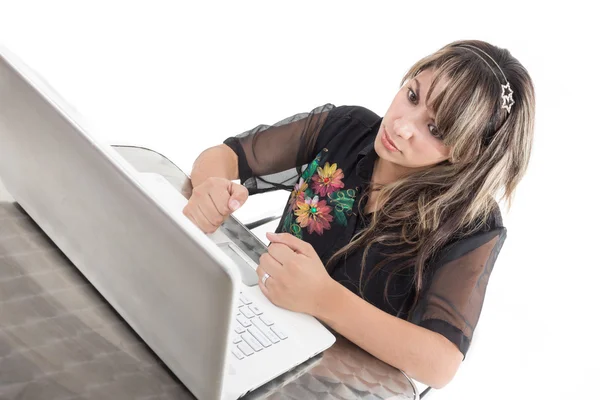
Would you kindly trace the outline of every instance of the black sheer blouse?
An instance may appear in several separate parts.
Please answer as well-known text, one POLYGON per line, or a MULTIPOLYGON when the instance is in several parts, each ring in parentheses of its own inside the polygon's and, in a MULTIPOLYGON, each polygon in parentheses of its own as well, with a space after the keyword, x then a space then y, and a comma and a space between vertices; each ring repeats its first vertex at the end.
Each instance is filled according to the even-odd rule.
MULTIPOLYGON (((253 194, 284 188, 291 192, 276 232, 288 232, 311 244, 325 264, 334 252, 349 242, 354 235, 369 222, 370 215, 364 215, 364 209, 359 209, 359 200, 366 195, 377 155, 374 150, 374 143, 382 118, 364 107, 326 104, 306 113, 297 114, 271 125, 262 125, 224 141, 238 156, 240 181, 253 194)), ((394 265, 386 265, 366 281, 370 269, 385 258, 386 249, 376 243, 367 254, 365 271, 361 280, 361 260, 363 251, 356 251, 340 259, 329 272, 334 279, 358 295, 359 287, 363 287, 364 299, 385 312, 441 334, 455 344, 466 355, 483 303, 488 280, 496 258, 506 237, 499 208, 481 230, 469 236, 449 243, 428 265, 424 286, 412 313, 408 313, 415 300, 412 271, 408 269, 400 273, 395 273, 388 287, 388 299, 384 295, 384 289, 394 265)))

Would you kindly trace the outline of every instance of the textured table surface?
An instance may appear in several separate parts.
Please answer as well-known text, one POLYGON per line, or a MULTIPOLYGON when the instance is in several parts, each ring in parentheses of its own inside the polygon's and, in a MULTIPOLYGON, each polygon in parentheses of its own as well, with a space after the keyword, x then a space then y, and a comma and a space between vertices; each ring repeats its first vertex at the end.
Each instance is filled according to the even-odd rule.
MULTIPOLYGON (((0 399, 39 400, 66 399, 193 399, 192 395, 99 294, 12 198, 0 181, 0 399)), ((414 384, 404 373, 378 360, 339 335, 336 344, 322 354, 247 395, 248 399, 418 399, 414 384)), ((165 157, 153 151, 138 147, 114 146, 140 172, 158 172, 188 197, 192 191, 187 175, 165 157)))

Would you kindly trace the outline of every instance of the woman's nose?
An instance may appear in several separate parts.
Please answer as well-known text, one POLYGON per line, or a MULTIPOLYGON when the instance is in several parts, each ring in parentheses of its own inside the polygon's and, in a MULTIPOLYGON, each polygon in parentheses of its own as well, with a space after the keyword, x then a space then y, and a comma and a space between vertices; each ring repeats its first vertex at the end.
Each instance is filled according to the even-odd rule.
POLYGON ((397 123, 393 125, 393 133, 398 136, 405 140, 409 140, 413 135, 414 129, 410 126, 407 124, 397 123))

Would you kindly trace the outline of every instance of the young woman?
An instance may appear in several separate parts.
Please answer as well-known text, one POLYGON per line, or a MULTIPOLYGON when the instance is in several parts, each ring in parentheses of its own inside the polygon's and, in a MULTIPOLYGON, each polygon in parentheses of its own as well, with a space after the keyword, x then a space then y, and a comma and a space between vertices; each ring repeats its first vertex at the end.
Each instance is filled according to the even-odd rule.
POLYGON ((277 306, 312 315, 365 350, 431 387, 441 388, 453 378, 468 349, 482 307, 488 279, 506 235, 496 199, 510 201, 528 165, 533 135, 535 103, 533 83, 527 71, 509 52, 482 41, 455 41, 417 62, 402 79, 401 86, 383 118, 363 107, 325 105, 283 120, 271 126, 260 125, 203 152, 194 163, 192 175, 193 194, 183 212, 205 232, 214 232, 226 217, 245 202, 247 195, 282 188, 292 191, 275 234, 267 234, 271 243, 257 270, 262 292, 277 306), (231 182, 239 178, 242 185, 231 182))

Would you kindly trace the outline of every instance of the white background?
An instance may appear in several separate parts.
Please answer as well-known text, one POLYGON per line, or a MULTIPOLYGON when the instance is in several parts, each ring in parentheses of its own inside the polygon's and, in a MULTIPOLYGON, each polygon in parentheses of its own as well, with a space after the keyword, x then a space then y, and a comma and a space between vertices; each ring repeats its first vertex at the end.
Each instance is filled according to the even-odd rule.
MULTIPOLYGON (((560 8, 551 3, 491 2, 374 1, 357 3, 348 1, 261 2, 135 1, 0 1, 0 40, 40 74, 96 128, 97 137, 110 143, 136 144, 160 151, 189 173, 194 159, 202 150, 261 123, 271 123, 328 102, 338 105, 362 105, 383 116, 397 89, 402 76, 415 61, 457 39, 480 39, 510 50, 531 74, 538 97, 534 149, 529 171, 518 191, 513 210, 504 216, 509 235, 490 280, 483 312, 470 353, 453 381, 444 389, 430 393, 426 398, 439 399, 573 398, 577 395, 598 399, 594 389, 600 373, 597 323, 599 298, 598 222, 598 154, 599 150, 598 99, 598 14, 583 2, 570 1, 560 8)), ((284 207, 280 200, 272 207, 284 207)))

